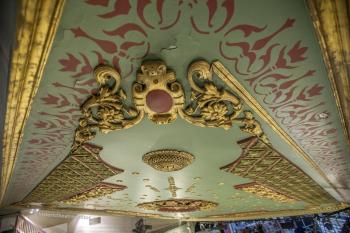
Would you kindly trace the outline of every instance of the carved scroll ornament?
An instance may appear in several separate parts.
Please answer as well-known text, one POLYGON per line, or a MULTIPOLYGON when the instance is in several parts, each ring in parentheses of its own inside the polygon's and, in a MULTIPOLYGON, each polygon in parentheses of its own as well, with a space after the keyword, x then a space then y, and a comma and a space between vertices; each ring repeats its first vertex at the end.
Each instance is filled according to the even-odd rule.
POLYGON ((137 109, 141 112, 146 112, 149 119, 157 124, 167 124, 173 122, 177 117, 177 112, 183 108, 184 102, 184 93, 181 84, 176 81, 176 77, 174 71, 167 71, 166 64, 162 61, 147 61, 142 64, 141 68, 141 72, 137 74, 136 81, 133 86, 133 98, 137 109))
POLYGON ((211 67, 210 69, 210 64, 205 61, 199 61, 191 64, 188 70, 188 80, 192 89, 190 106, 180 112, 181 116, 190 123, 203 127, 221 127, 225 129, 231 128, 233 120, 239 115, 242 110, 242 105, 240 99, 233 94, 223 89, 218 88, 213 81, 211 67))
POLYGON ((126 93, 120 88, 121 82, 121 78, 118 72, 114 68, 102 65, 95 68, 94 73, 94 77, 100 86, 99 93, 91 96, 81 107, 81 109, 83 116, 79 122, 79 126, 76 131, 75 138, 75 142, 76 146, 80 145, 85 142, 91 140, 96 134, 96 130, 98 129, 103 133, 107 133, 111 131, 125 129, 134 125, 141 121, 143 117, 143 112, 137 112, 135 109, 131 108, 124 104, 124 100, 126 99, 126 93))
POLYGON ((141 72, 138 73, 132 89, 133 99, 136 109, 129 107, 125 104, 126 96, 125 92, 121 88, 121 78, 118 72, 114 68, 105 65, 97 66, 94 71, 94 77, 100 86, 99 93, 91 96, 81 107, 83 116, 80 120, 78 129, 76 130, 74 148, 94 138, 98 129, 103 133, 107 133, 111 131, 129 128, 139 123, 146 113, 150 120, 157 124, 168 124, 172 122, 176 119, 178 114, 189 123, 203 127, 221 127, 225 129, 231 128, 233 123, 237 123, 243 125, 239 128, 244 132, 257 136, 268 144, 268 140, 261 127, 258 121, 254 118, 253 113, 247 110, 242 113, 243 108, 243 104, 239 98, 232 93, 223 88, 219 88, 213 80, 213 72, 210 64, 205 61, 198 61, 191 64, 189 68, 187 77, 191 90, 190 102, 185 108, 185 95, 181 85, 176 79, 175 72, 167 70, 166 64, 162 61, 157 61, 144 61, 141 67, 141 72))

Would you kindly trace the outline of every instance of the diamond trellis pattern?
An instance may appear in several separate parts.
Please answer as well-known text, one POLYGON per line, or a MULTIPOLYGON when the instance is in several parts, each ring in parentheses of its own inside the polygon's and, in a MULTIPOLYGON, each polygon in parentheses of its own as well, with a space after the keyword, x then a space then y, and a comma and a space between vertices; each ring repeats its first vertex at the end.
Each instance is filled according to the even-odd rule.
MULTIPOLYGON (((221 168, 223 170, 245 178, 248 178, 265 187, 269 187, 278 192, 299 201, 303 201, 312 205, 316 205, 335 202, 335 199, 328 194, 325 190, 314 181, 298 167, 269 145, 255 137, 251 137, 238 142, 243 150, 241 156, 235 161, 221 168)), ((250 187, 251 191, 257 193, 257 190, 253 191, 250 187)))
MULTIPOLYGON (((83 192, 86 190, 90 190, 96 187, 100 187, 99 184, 104 180, 110 177, 123 172, 123 170, 109 166, 102 161, 98 156, 98 154, 102 148, 89 144, 85 144, 74 151, 49 174, 23 201, 25 203, 49 203, 63 200, 83 192)), ((124 186, 122 187, 114 187, 108 189, 111 191, 118 191, 127 188, 124 186)), ((103 183, 105 188, 107 184, 103 183)))

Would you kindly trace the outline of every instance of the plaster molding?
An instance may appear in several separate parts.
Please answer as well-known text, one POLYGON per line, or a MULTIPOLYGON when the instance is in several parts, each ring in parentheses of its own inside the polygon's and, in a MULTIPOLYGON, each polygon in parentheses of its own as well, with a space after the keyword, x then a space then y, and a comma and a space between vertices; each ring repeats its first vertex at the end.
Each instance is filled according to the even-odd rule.
POLYGON ((21 142, 26 121, 30 112, 33 99, 37 92, 56 32, 62 13, 65 4, 65 0, 53 0, 49 1, 43 0, 23 0, 20 5, 18 16, 18 22, 16 34, 16 43, 17 45, 12 54, 11 65, 10 78, 8 90, 7 109, 5 117, 5 122, 3 144, 3 156, 1 185, 0 196, 0 203, 2 203, 11 177, 13 172, 18 150, 21 142))
POLYGON ((350 27, 349 23, 350 19, 349 10, 349 2, 345 0, 330 1, 314 0, 308 0, 307 2, 309 10, 322 53, 324 62, 327 69, 329 79, 344 131, 344 133, 350 146, 350 139, 349 135, 350 129, 350 73, 349 69, 350 61, 350 27))

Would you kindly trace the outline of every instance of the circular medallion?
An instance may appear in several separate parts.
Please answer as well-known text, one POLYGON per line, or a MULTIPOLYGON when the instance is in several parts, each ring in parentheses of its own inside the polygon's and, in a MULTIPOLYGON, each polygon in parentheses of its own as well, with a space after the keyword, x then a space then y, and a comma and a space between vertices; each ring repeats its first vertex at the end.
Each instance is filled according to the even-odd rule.
POLYGON ((188 153, 183 151, 171 150, 156 150, 158 151, 153 151, 148 153, 143 156, 143 162, 144 162, 149 165, 155 169, 160 171, 167 172, 177 171, 182 169, 192 163, 194 159, 194 156, 188 153))
POLYGON ((171 96, 165 91, 160 89, 156 89, 149 92, 146 97, 146 103, 149 108, 150 109, 155 112, 158 113, 165 113, 171 110, 171 109, 173 105, 173 100, 171 96))
POLYGON ((150 202, 142 203, 137 205, 137 207, 142 208, 147 210, 151 210, 165 212, 189 212, 207 210, 217 207, 218 204, 213 202, 201 200, 185 199, 171 199, 169 200, 165 200, 150 202))

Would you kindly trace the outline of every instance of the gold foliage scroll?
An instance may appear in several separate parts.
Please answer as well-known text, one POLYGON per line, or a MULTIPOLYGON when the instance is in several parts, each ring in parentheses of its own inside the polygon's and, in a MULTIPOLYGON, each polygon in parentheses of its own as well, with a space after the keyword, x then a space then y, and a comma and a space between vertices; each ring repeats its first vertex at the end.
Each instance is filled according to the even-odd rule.
POLYGON ((252 112, 248 110, 243 111, 243 103, 240 98, 231 92, 219 87, 213 80, 213 74, 217 71, 212 68, 210 64, 204 60, 200 60, 193 63, 189 66, 187 78, 192 90, 191 95, 191 102, 186 108, 179 112, 182 118, 192 124, 203 127, 221 127, 225 129, 230 129, 233 123, 241 124, 240 129, 244 132, 258 137, 265 142, 269 143, 268 139, 263 130, 259 122, 255 118, 252 112))
POLYGON ((97 185, 107 178, 123 172, 123 170, 109 166, 101 161, 98 155, 102 148, 86 143, 75 150, 42 181, 22 202, 25 203, 49 203, 62 200, 77 193, 81 193, 81 190, 86 190, 97 185))
POLYGON ((242 104, 238 97, 223 89, 218 88, 213 81, 210 65, 205 61, 199 61, 191 64, 188 70, 188 74, 187 78, 192 89, 191 98, 191 102, 189 106, 181 112, 181 116, 190 123, 203 127, 221 127, 225 129, 231 128, 232 122, 239 114, 242 110, 242 104))
POLYGON ((276 190, 280 193, 299 201, 303 201, 310 204, 315 205, 330 203, 334 203, 336 200, 331 197, 327 192, 300 169, 281 154, 269 145, 265 143, 257 137, 251 137, 238 142, 242 149, 242 154, 237 160, 221 168, 223 170, 242 177, 250 179, 262 185, 276 190))
POLYGON ((96 129, 99 129, 103 133, 107 133, 111 131, 125 129, 130 127, 136 124, 142 120, 143 116, 142 112, 138 112, 134 109, 127 106, 124 102, 126 98, 125 92, 120 88, 121 82, 121 78, 118 72, 114 68, 103 65, 95 68, 94 75, 96 80, 100 86, 99 93, 90 97, 81 107, 83 118, 80 119, 78 128, 75 135, 75 142, 76 146, 80 145, 85 142, 90 140, 96 135, 96 129))
POLYGON ((162 61, 144 61, 141 66, 141 72, 138 73, 132 89, 133 99, 136 109, 129 107, 125 104, 126 96, 125 92, 121 88, 121 78, 118 72, 114 68, 104 65, 95 67, 94 74, 96 80, 100 86, 99 93, 90 97, 81 107, 83 116, 79 122, 79 126, 76 130, 74 148, 94 138, 98 129, 103 133, 129 128, 141 121, 146 113, 149 119, 157 124, 168 124, 172 122, 176 119, 178 114, 189 123, 203 127, 221 127, 225 129, 230 129, 233 123, 241 124, 240 129, 244 132, 257 136, 266 142, 269 142, 259 123, 254 117, 252 112, 248 110, 242 112, 243 108, 243 104, 239 98, 224 88, 219 88, 213 80, 213 74, 211 66, 207 61, 199 61, 192 63, 188 69, 188 73, 187 78, 192 90, 191 95, 190 102, 186 108, 184 106, 185 98, 182 86, 177 80, 174 72, 167 70, 166 64, 162 61))

